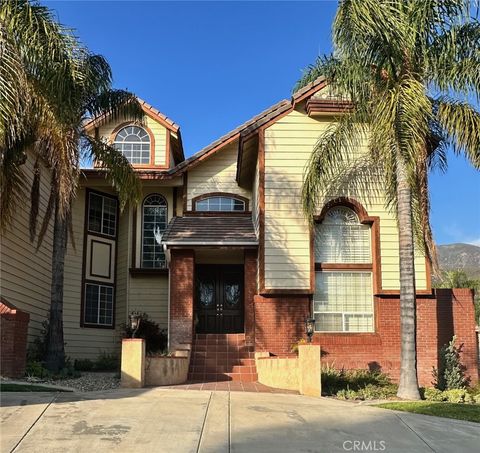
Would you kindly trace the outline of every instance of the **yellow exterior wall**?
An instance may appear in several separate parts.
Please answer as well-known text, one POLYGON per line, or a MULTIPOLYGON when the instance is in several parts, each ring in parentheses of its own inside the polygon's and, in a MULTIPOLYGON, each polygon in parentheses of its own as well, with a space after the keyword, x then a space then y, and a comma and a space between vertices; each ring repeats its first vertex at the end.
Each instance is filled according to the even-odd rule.
POLYGON ((168 324, 168 275, 155 275, 153 276, 141 276, 131 277, 129 281, 128 311, 139 311, 147 313, 150 320, 157 322, 161 328, 167 328, 168 324))
MULTIPOLYGON (((310 257, 309 230, 303 215, 301 204, 301 190, 305 168, 317 140, 332 119, 325 117, 314 119, 296 109, 265 130, 265 288, 270 289, 308 289, 310 285, 310 257)), ((398 232, 395 217, 384 208, 384 196, 378 188, 378 182, 372 181, 369 186, 371 190, 352 191, 347 188, 340 193, 332 194, 329 198, 340 196, 349 196, 360 202, 371 216, 380 216, 380 232, 382 271, 382 289, 399 289, 398 232)), ((425 257, 417 253, 416 266, 417 289, 426 289, 425 257)))
MULTIPOLYGON (((146 128, 150 129, 154 137, 155 143, 154 149, 155 153, 154 165, 163 166, 167 165, 166 157, 167 129, 156 121, 147 115, 146 114, 144 120, 146 128)), ((115 122, 110 122, 104 125, 99 128, 99 135, 107 140, 110 140, 112 132, 118 125, 127 121, 128 120, 123 119, 115 122)))
MULTIPOLYGON (((82 281, 85 203, 85 189, 81 188, 78 192, 73 208, 73 231, 75 239, 75 250, 69 241, 65 262, 64 305, 64 334, 66 355, 72 358, 84 358, 95 359, 103 352, 111 353, 119 351, 120 343, 120 336, 115 329, 95 328, 80 328, 81 314, 81 299, 82 281)), ((109 189, 103 187, 95 189, 107 193, 112 193, 109 189)), ((119 237, 121 234, 122 216, 119 221, 119 237)), ((116 303, 119 303, 118 293, 116 303)))
POLYGON ((222 149, 214 155, 205 160, 188 172, 187 205, 188 210, 192 210, 192 198, 206 193, 215 192, 225 192, 234 193, 242 196, 251 199, 251 192, 238 186, 235 179, 236 175, 238 144, 236 141, 222 149))
MULTIPOLYGON (((168 323, 168 275, 140 276, 131 277, 129 269, 131 265, 133 246, 133 241, 136 240, 137 259, 139 264, 141 247, 141 201, 137 208, 137 237, 133 239, 133 209, 129 206, 120 215, 118 227, 116 278, 115 305, 115 329, 87 328, 80 327, 81 313, 81 290, 83 255, 85 199, 85 189, 81 189, 74 204, 73 226, 76 246, 74 251, 69 243, 65 264, 64 329, 67 355, 73 358, 97 358, 102 351, 119 353, 122 330, 122 325, 126 323, 130 312, 137 311, 146 312, 150 319, 158 323, 162 328, 166 328, 168 323)), ((161 193, 166 197, 168 205, 168 219, 171 220, 173 203, 171 187, 144 187, 144 197, 151 193, 161 193)), ((101 192, 112 193, 110 188, 105 186, 93 188, 101 192)))
MULTIPOLYGON (((50 222, 49 227, 40 248, 36 252, 37 238, 31 244, 29 235, 30 190, 33 178, 34 159, 30 153, 24 166, 26 191, 25 198, 20 201, 12 223, 6 231, 0 236, 0 294, 8 301, 20 309, 30 314, 29 333, 28 340, 32 341, 35 335, 39 335, 42 328, 41 323, 47 318, 50 303, 51 267, 53 231, 53 218, 50 222)), ((45 212, 50 191, 50 175, 46 168, 42 165, 41 172, 39 211, 37 233, 40 228, 45 212)))

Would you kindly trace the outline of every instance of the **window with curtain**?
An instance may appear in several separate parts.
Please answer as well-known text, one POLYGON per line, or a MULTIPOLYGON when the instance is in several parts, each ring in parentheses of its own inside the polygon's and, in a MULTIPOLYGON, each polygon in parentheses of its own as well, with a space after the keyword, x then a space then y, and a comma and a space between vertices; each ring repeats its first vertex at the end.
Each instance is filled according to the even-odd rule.
POLYGON ((328 211, 321 223, 316 225, 315 240, 316 280, 313 302, 313 311, 316 322, 316 330, 322 332, 374 332, 374 324, 372 278, 371 227, 360 222, 356 213, 351 209, 345 206, 335 206, 328 211))
POLYGON ((129 161, 132 165, 149 165, 151 158, 151 144, 150 137, 146 130, 140 127, 132 125, 122 128, 117 134, 114 141, 114 145, 129 161))
POLYGON ((167 203, 164 197, 158 194, 151 194, 144 199, 143 205, 142 228, 142 258, 141 262, 143 268, 166 268, 166 261, 162 242, 161 244, 162 236, 167 226, 168 219, 167 212, 167 203))

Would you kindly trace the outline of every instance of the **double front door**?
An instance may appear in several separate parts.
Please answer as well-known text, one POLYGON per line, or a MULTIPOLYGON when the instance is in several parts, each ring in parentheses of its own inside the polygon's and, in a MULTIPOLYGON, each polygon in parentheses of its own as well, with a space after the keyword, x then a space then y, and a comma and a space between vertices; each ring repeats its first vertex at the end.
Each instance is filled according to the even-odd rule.
POLYGON ((196 333, 240 333, 244 332, 244 306, 243 301, 244 297, 243 284, 244 278, 242 265, 198 265, 196 268, 196 296, 195 300, 196 314, 196 333))

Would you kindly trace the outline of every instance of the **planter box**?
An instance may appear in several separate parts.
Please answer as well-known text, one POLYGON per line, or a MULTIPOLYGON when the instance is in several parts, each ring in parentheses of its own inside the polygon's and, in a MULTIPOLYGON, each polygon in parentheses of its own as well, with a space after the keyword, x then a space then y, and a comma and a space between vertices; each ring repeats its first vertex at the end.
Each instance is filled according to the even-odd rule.
POLYGON ((161 386, 181 384, 186 382, 188 377, 189 364, 190 360, 188 353, 186 357, 173 356, 173 357, 164 356, 154 357, 146 357, 145 370, 145 384, 148 386, 161 386))

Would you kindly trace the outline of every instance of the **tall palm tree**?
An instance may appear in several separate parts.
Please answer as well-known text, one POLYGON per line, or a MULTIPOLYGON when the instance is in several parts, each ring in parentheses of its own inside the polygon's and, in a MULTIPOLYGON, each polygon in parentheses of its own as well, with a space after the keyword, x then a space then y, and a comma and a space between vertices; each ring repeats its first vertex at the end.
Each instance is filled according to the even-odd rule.
POLYGON ((480 97, 480 25, 476 18, 471 17, 469 0, 341 0, 333 25, 334 54, 318 58, 315 64, 309 67, 295 89, 301 88, 321 75, 326 76, 332 95, 350 100, 353 108, 336 120, 319 138, 308 166, 302 190, 303 207, 306 215, 311 221, 323 197, 345 183, 362 184, 358 176, 365 178, 365 171, 383 178, 387 206, 396 214, 399 230, 401 333, 401 368, 398 397, 419 399, 416 366, 416 316, 414 252, 415 239, 435 265, 436 257, 429 217, 428 171, 436 165, 445 170, 447 163, 447 150, 450 145, 456 154, 463 153, 475 168, 480 169, 480 114, 468 101, 469 97, 480 97), (351 158, 365 139, 369 149, 363 156, 351 158))
MULTIPOLYGON (((28 149, 37 159, 31 191, 32 204, 30 222, 31 240, 37 235, 37 222, 41 173, 38 160, 42 160, 51 172, 51 187, 47 209, 37 236, 39 246, 54 215, 52 265, 51 298, 46 363, 47 368, 56 371, 63 367, 65 357, 63 335, 63 298, 64 266, 72 204, 79 182, 81 161, 85 159, 95 160, 99 166, 105 168, 105 175, 118 192, 121 208, 140 197, 140 183, 127 159, 111 145, 97 137, 88 136, 83 129, 84 120, 98 116, 106 121, 126 117, 142 120, 143 112, 135 97, 127 91, 113 90, 111 69, 103 57, 92 54, 55 21, 48 10, 21 0, 14 0, 12 9, 2 4, 0 11, 0 36, 4 36, 24 81, 17 87, 13 78, 8 79, 9 60, 0 62, 0 87, 13 87, 11 99, 0 101, 0 113, 4 113, 0 127, 2 208, 6 207, 11 219, 19 194, 25 191, 22 176, 22 166, 28 149), (46 56, 36 49, 50 46, 43 29, 53 29, 55 49, 46 56), (39 28, 41 32, 37 43, 35 39, 39 28), (14 121, 14 127, 10 127, 9 121, 14 121)), ((0 51, 6 48, 0 40, 0 51)))

